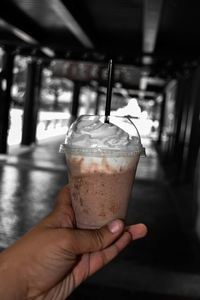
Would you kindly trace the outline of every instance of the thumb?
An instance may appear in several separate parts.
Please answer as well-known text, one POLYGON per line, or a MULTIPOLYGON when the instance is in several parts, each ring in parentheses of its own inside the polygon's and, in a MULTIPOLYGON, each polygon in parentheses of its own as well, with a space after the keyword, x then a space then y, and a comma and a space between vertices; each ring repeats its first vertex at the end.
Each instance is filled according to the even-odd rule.
POLYGON ((76 254, 82 254, 90 252, 93 252, 101 250, 105 248, 114 242, 120 235, 123 232, 124 228, 124 224, 122 220, 118 219, 111 222, 103 227, 99 229, 91 230, 79 229, 75 229, 71 230, 70 239, 70 245, 68 239, 68 247, 72 248, 67 250, 69 250, 76 254))

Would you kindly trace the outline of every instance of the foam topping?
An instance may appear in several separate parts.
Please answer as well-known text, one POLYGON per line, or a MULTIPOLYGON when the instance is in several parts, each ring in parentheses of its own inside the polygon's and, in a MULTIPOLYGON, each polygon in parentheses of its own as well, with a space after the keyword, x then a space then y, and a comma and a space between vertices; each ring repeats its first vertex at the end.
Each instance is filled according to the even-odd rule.
POLYGON ((136 151, 140 151, 141 149, 140 139, 137 137, 130 137, 129 134, 117 126, 111 123, 105 123, 100 121, 100 117, 98 115, 93 119, 88 119, 80 118, 79 122, 75 122, 70 129, 67 136, 65 143, 69 146, 73 148, 98 149, 107 149, 120 150, 122 149, 130 151, 131 150, 136 151))

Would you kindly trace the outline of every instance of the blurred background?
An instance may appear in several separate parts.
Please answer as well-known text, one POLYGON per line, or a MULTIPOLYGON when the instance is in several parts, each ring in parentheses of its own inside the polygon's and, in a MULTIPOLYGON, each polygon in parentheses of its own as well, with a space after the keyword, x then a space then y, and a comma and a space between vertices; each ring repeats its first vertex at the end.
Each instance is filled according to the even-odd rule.
POLYGON ((2 251, 18 239, 52 210, 58 191, 68 182, 65 159, 58 151, 70 124, 81 114, 104 114, 107 88, 107 67, 109 59, 113 58, 114 68, 111 114, 130 116, 139 130, 147 156, 140 160, 128 213, 127 224, 143 222, 150 228, 147 237, 133 243, 115 260, 84 283, 71 295, 69 299, 128 299, 180 299, 184 300, 200 299, 200 154, 199 150, 200 140, 200 4, 198 0, 81 0, 1 0, 0 7, 0 250, 2 251))

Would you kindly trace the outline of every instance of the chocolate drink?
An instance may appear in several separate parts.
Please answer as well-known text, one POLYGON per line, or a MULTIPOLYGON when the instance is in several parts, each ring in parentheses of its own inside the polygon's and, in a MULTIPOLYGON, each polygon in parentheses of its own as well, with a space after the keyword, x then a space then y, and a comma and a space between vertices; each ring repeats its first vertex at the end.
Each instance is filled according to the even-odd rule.
MULTIPOLYGON (((75 158, 71 158, 68 162, 69 170, 69 177, 72 200, 72 203, 76 218, 77 227, 82 228, 97 228, 102 226, 114 219, 119 218, 125 220, 130 196, 131 193, 139 156, 131 160, 130 164, 126 168, 118 169, 110 167, 108 163, 103 172, 101 167, 99 171, 98 165, 92 166, 84 168, 83 163, 84 158, 79 159, 75 158)), ((105 161, 105 158, 101 159, 105 161)))
POLYGON ((112 123, 107 124, 102 122, 100 116, 82 116, 73 124, 68 133, 66 142, 62 147, 61 151, 65 152, 67 162, 71 195, 72 203, 76 219, 76 224, 78 228, 99 228, 112 220, 118 218, 125 220, 128 206, 136 171, 142 148, 138 136, 131 136, 124 130, 124 126, 117 120, 123 129, 112 123))

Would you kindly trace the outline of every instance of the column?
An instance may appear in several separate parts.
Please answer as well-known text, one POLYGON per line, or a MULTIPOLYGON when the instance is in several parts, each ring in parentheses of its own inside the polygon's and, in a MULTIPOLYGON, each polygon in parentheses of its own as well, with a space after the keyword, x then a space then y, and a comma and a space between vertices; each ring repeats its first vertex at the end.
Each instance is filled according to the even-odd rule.
POLYGON ((73 95, 72 104, 71 113, 70 124, 68 125, 71 125, 76 119, 78 114, 79 102, 81 86, 81 83, 79 82, 74 82, 73 95))
POLYGON ((38 59, 34 58, 28 63, 27 75, 27 79, 25 95, 24 113, 23 118, 22 139, 21 144, 29 146, 33 143, 35 143, 36 139, 37 120, 39 105, 39 97, 41 81, 42 62, 36 60, 38 59))
POLYGON ((186 172, 185 181, 188 182, 192 179, 194 178, 194 171, 196 166, 198 154, 198 152, 200 148, 200 103, 199 99, 200 95, 200 87, 199 83, 200 79, 200 67, 198 67, 195 72, 193 78, 193 80, 191 90, 191 94, 189 100, 189 104, 187 122, 187 126, 185 134, 185 140, 184 155, 186 163, 186 172))
POLYGON ((165 106, 165 100, 166 98, 165 91, 162 96, 163 98, 161 105, 160 115, 159 130, 158 140, 157 142, 159 146, 161 143, 162 136, 164 123, 165 106))
POLYGON ((95 111, 95 115, 98 115, 99 114, 99 110, 100 98, 101 93, 97 90, 96 93, 96 100, 95 111))
POLYGON ((13 78, 13 69, 14 55, 12 49, 7 49, 3 55, 3 66, 2 70, 0 74, 0 153, 7 153, 7 139, 9 127, 9 117, 11 102, 11 90, 13 78))

